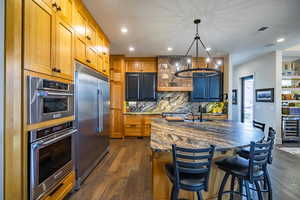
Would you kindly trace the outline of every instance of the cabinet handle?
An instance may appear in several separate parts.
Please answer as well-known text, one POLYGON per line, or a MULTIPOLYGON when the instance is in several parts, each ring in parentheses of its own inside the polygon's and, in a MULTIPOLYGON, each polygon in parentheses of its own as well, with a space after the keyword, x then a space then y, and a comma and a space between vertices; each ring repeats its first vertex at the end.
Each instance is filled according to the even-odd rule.
POLYGON ((91 63, 91 62, 88 58, 86 61, 87 63, 91 63))
POLYGON ((56 7, 54 8, 58 9, 58 6, 56 2, 54 2, 53 4, 52 2, 52 7, 56 7))
POLYGON ((61 73, 61 70, 59 69, 56 71, 59 73, 61 73))
POLYGON ((136 127, 137 125, 132 124, 130 125, 128 126, 130 127, 136 127))
POLYGON ((58 6, 57 9, 57 11, 61 11, 62 10, 60 6, 58 6))
POLYGON ((57 72, 57 69, 55 68, 52 69, 53 72, 57 72))
POLYGON ((86 36, 87 39, 90 40, 91 40, 91 37, 90 36, 86 36))

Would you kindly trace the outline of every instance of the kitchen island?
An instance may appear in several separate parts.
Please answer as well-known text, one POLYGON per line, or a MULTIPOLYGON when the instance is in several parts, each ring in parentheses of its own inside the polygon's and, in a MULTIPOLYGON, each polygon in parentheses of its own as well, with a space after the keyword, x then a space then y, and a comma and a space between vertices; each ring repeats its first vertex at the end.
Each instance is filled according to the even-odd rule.
MULTIPOLYGON (((152 158, 153 192, 153 200, 169 200, 170 198, 171 184, 166 175, 164 167, 166 163, 172 162, 171 145, 176 144, 179 146, 191 148, 204 148, 211 144, 216 146, 216 151, 214 157, 214 161, 230 155, 235 155, 236 150, 249 145, 251 141, 259 141, 264 137, 264 133, 258 129, 253 128, 252 125, 243 124, 230 121, 223 121, 212 120, 200 122, 187 121, 179 122, 169 122, 164 119, 152 119, 151 126, 151 142, 152 158)), ((204 199, 212 199, 216 197, 218 192, 221 181, 224 175, 224 173, 215 166, 213 161, 210 177, 209 188, 209 192, 203 193, 204 199)), ((192 193, 184 191, 180 191, 180 198, 191 199, 196 199, 192 193)))

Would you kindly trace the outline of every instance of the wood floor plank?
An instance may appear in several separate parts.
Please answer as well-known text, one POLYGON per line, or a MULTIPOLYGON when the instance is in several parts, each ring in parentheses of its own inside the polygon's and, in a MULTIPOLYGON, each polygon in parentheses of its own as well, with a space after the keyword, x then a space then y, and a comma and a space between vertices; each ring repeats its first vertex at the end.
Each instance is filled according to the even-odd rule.
MULTIPOLYGON (((152 200, 152 182, 151 151, 149 147, 149 139, 141 139, 111 140, 110 151, 94 170, 88 178, 83 183, 80 190, 75 192, 67 197, 66 199, 73 200, 152 200)), ((275 200, 300 200, 300 157, 275 149, 274 152, 274 162, 269 168, 274 193, 273 198, 275 200)))

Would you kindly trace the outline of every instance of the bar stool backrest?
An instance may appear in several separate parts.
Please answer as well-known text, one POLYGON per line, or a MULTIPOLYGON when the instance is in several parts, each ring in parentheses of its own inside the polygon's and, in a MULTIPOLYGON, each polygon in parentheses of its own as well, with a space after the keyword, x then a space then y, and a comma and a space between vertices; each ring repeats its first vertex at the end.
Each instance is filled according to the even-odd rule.
POLYGON ((272 127, 269 127, 269 129, 267 141, 271 141, 271 146, 268 160, 268 164, 272 164, 273 157, 272 156, 272 151, 274 147, 275 138, 276 132, 272 127))
POLYGON ((251 182, 256 178, 260 178, 255 176, 255 172, 259 169, 263 170, 264 169, 265 169, 268 163, 269 159, 270 151, 271 153, 272 140, 267 141, 262 143, 259 143, 251 142, 250 147, 249 162, 249 166, 248 175, 251 182))
POLYGON ((197 149, 178 147, 174 144, 172 146, 173 160, 175 181, 175 187, 179 187, 180 183, 180 173, 191 174, 202 174, 204 178, 204 183, 206 192, 208 189, 208 184, 210 171, 215 148, 215 146, 211 145, 211 146, 207 148, 197 149))
POLYGON ((258 128, 261 129, 264 133, 265 129, 265 123, 258 122, 254 120, 253 121, 253 126, 256 128, 258 128))

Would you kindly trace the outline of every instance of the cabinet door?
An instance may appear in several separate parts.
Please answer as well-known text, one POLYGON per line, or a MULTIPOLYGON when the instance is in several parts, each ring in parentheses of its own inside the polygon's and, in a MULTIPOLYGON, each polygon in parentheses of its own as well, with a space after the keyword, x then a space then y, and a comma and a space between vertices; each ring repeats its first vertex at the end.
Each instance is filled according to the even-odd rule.
POLYGON ((122 138, 123 136, 123 119, 122 110, 118 109, 111 109, 111 138, 122 138))
POLYGON ((72 0, 56 0, 57 2, 58 7, 57 9, 57 13, 64 21, 70 25, 72 24, 72 0))
POLYGON ((112 109, 120 109, 121 111, 122 107, 123 98, 122 94, 123 90, 122 92, 122 83, 118 82, 120 83, 113 82, 110 86, 111 92, 111 100, 110 105, 112 109))
POLYGON ((133 61, 128 61, 126 64, 126 72, 140 72, 142 68, 142 64, 141 62, 133 61))
POLYGON ((91 67, 97 70, 97 56, 96 52, 91 49, 92 48, 86 47, 86 61, 90 67, 91 67))
POLYGON ((86 62, 86 46, 84 42, 78 37, 76 35, 75 40, 75 58, 80 61, 84 63, 86 62))
POLYGON ((143 61, 142 67, 142 71, 145 72, 157 72, 157 63, 154 61, 145 61, 144 63, 143 61))
MULTIPOLYGON (((208 92, 208 77, 198 78, 194 77, 193 80, 193 91, 191 93, 191 100, 194 101, 206 102, 207 101, 209 96, 208 92)), ((198 73, 194 73, 195 77, 198 73)))
POLYGON ((96 43, 96 31, 94 27, 90 24, 86 23, 86 37, 87 41, 86 39, 87 44, 90 48, 94 48, 96 43))
POLYGON ((140 91, 140 99, 138 100, 145 101, 155 101, 156 99, 156 73, 142 73, 142 81, 139 89, 140 91))
POLYGON ((220 75, 209 77, 209 100, 214 102, 218 101, 222 101, 223 94, 222 93, 222 75, 221 73, 220 75))
POLYGON ((36 0, 38 1, 30 0, 25 1, 25 13, 24 36, 24 67, 25 69, 50 75, 52 74, 52 65, 54 61, 52 54, 54 50, 54 39, 55 15, 53 10, 49 7, 42 1, 36 0))
POLYGON ((86 34, 85 19, 81 13, 75 8, 73 10, 73 28, 75 31, 77 37, 84 43, 85 43, 86 39, 86 34))
POLYGON ((126 101, 137 101, 139 100, 139 96, 140 78, 140 74, 138 73, 126 73, 126 101))
POLYGON ((73 32, 72 28, 63 21, 58 17, 57 18, 56 24, 57 22, 56 30, 56 34, 55 39, 56 37, 56 42, 55 49, 56 47, 55 56, 55 61, 56 61, 54 66, 58 68, 59 69, 59 73, 55 73, 56 76, 60 76, 60 77, 68 79, 73 80, 73 53, 72 55, 73 45, 72 40, 73 32))

